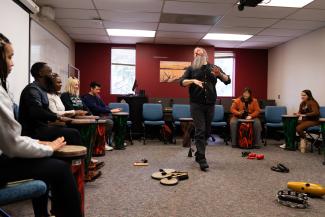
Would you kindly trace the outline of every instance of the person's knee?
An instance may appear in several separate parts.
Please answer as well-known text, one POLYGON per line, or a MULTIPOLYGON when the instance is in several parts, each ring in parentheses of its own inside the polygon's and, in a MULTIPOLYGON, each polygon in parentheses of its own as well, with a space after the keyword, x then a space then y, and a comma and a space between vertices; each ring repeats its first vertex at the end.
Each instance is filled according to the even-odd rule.
POLYGON ((303 128, 301 125, 299 125, 296 127, 296 131, 298 134, 302 134, 304 129, 303 128))

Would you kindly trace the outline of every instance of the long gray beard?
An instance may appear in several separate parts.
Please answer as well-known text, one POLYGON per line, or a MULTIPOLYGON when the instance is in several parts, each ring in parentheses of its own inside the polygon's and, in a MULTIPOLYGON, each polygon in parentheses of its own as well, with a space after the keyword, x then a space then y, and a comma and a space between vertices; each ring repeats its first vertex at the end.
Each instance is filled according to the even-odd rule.
POLYGON ((192 68, 195 69, 199 69, 204 65, 206 61, 206 57, 204 56, 199 56, 195 57, 192 63, 192 68))

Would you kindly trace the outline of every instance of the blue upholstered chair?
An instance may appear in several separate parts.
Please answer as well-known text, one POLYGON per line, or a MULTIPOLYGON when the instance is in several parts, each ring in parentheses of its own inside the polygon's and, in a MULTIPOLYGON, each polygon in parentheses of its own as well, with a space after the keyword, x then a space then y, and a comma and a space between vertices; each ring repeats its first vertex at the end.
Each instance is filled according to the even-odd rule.
POLYGON ((283 126, 282 119, 282 115, 288 114, 287 113, 287 108, 284 106, 266 106, 265 109, 265 126, 264 124, 265 130, 265 136, 264 145, 267 145, 267 142, 268 128, 281 129, 283 126))
MULTIPOLYGON (((312 126, 314 127, 309 127, 306 131, 307 134, 309 138, 311 138, 313 141, 311 145, 311 152, 313 152, 313 148, 320 139, 321 135, 321 130, 320 126, 312 126)), ((325 118, 325 108, 324 106, 320 106, 320 118, 325 118)), ((319 155, 321 151, 321 146, 317 146, 319 155)))
MULTIPOLYGON (((113 109, 117 108, 121 108, 122 112, 126 112, 129 113, 129 104, 127 103, 109 103, 109 105, 108 105, 110 110, 113 109)), ((129 138, 130 143, 133 145, 132 134, 132 121, 128 120, 127 122, 129 138)))
MULTIPOLYGON (((165 122, 163 119, 163 109, 161 104, 151 103, 144 103, 143 106, 143 129, 144 127, 143 135, 144 137, 143 144, 146 144, 146 128, 149 126, 158 126, 162 128, 165 123, 165 122)), ((164 139, 166 138, 163 138, 165 143, 168 142, 164 139)))
MULTIPOLYGON (((28 181, 25 181, 17 183, 11 183, 4 187, 0 188, 0 206, 20 201, 25 200, 36 198, 46 193, 47 189, 47 188, 46 184, 42 181, 36 180, 32 180, 28 181)), ((6 217, 10 217, 11 216, 4 211, 5 210, 0 209, 0 216, 6 217)))
MULTIPOLYGON (((224 109, 223 105, 215 105, 214 117, 213 118, 211 125, 211 130, 213 130, 215 128, 221 128, 222 130, 222 136, 223 134, 225 144, 228 145, 227 141, 227 137, 225 132, 227 124, 224 119, 224 109)), ((211 137, 214 142, 214 139, 211 135, 211 137)))

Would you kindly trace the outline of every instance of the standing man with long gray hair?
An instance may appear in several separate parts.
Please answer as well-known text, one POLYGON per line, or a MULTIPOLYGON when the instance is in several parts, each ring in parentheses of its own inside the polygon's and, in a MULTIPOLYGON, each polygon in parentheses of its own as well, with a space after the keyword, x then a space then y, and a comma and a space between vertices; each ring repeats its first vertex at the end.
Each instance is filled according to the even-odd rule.
POLYGON ((216 89, 216 84, 218 79, 222 81, 226 85, 230 83, 231 81, 230 77, 223 72, 221 68, 209 63, 208 62, 208 56, 206 50, 200 47, 194 48, 194 59, 191 66, 186 70, 180 81, 180 86, 189 86, 190 103, 191 113, 195 129, 195 135, 194 137, 197 150, 195 154, 195 160, 199 163, 201 171, 206 171, 209 167, 205 155, 208 136, 210 132, 211 124, 214 114, 214 109, 217 96, 216 89))

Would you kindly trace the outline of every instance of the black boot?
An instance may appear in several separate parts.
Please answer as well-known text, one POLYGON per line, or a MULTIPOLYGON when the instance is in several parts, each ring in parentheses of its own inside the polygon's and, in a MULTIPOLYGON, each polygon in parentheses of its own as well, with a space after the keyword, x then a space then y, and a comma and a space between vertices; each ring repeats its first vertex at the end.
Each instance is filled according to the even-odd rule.
POLYGON ((195 155, 195 160, 198 164, 199 162, 200 168, 202 171, 206 171, 209 167, 209 166, 205 157, 205 155, 200 154, 196 152, 195 155))

